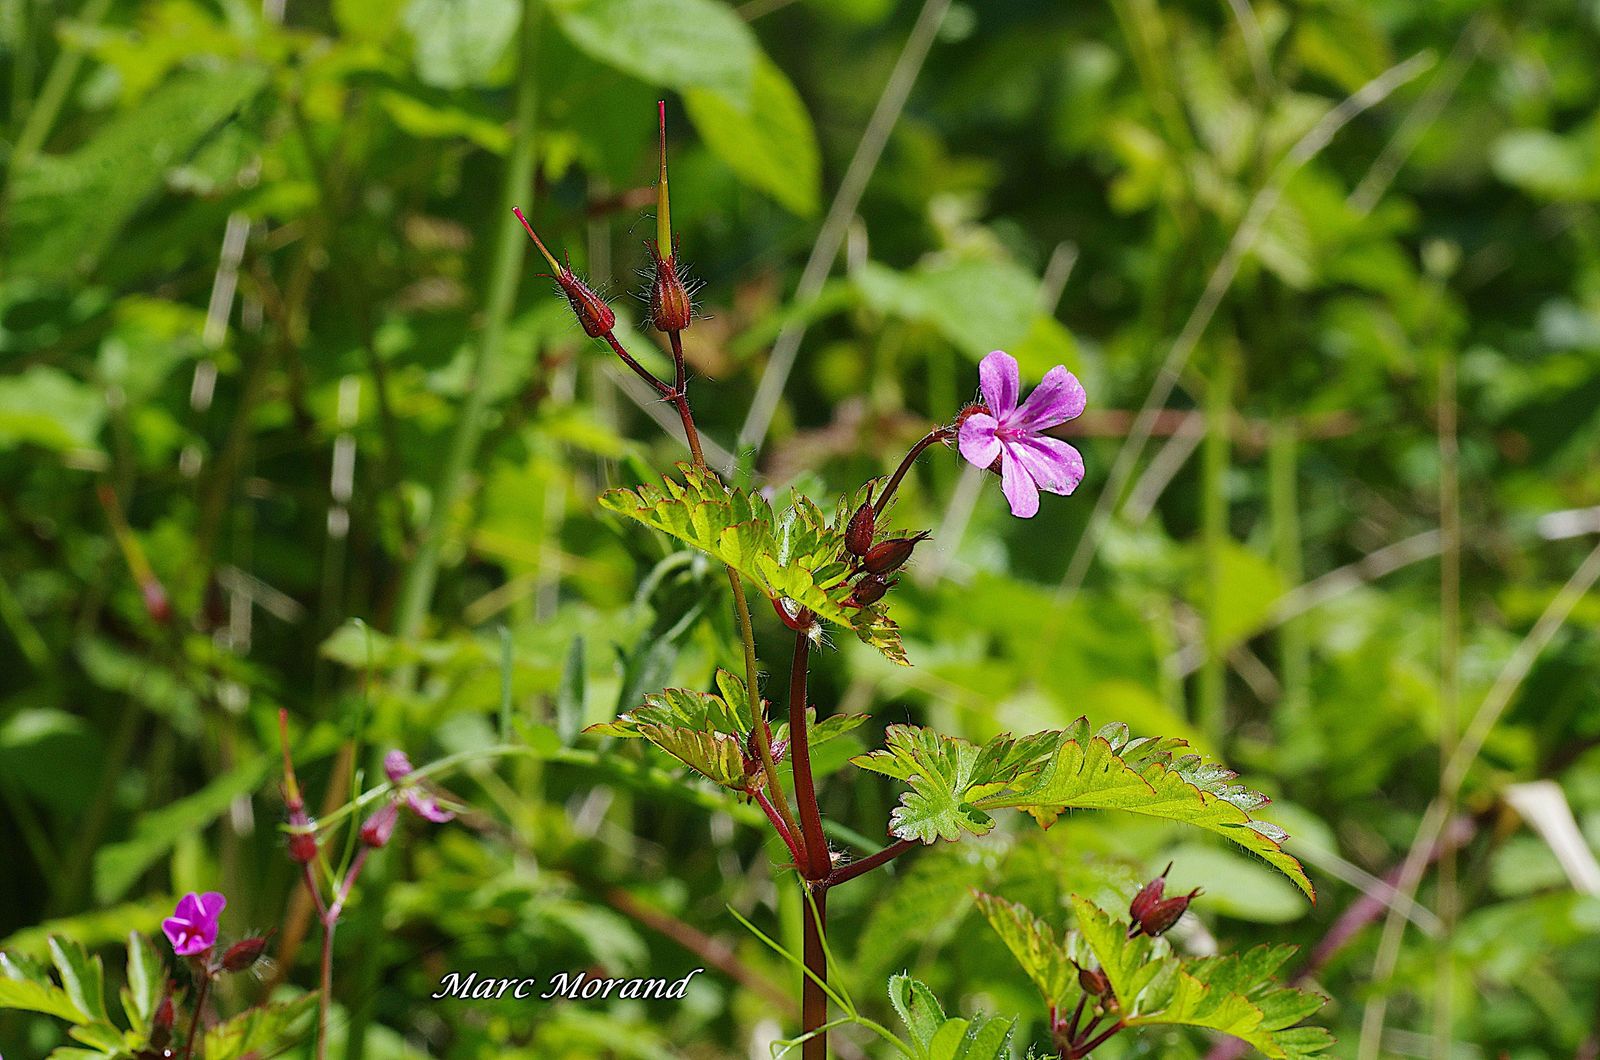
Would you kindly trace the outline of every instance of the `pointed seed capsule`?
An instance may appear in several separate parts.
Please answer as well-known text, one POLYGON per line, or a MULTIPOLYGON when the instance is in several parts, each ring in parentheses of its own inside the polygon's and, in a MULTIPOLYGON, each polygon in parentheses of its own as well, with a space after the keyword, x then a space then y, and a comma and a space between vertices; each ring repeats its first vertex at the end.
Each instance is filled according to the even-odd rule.
POLYGON ((857 557, 864 557, 872 546, 875 529, 876 512, 870 497, 852 515, 847 525, 845 537, 845 547, 850 554, 857 557))
POLYGON ((513 213, 521 223, 552 270, 552 275, 558 284, 587 335, 592 338, 603 337, 614 329, 616 321, 615 313, 601 297, 564 265, 558 262, 545 246, 519 208, 513 207, 513 213))

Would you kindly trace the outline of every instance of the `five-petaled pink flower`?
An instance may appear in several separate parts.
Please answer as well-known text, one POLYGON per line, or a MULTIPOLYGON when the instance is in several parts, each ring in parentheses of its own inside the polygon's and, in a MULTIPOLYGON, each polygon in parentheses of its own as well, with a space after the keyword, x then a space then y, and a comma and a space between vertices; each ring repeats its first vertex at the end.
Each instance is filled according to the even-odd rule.
POLYGON ((190 892, 178 901, 173 915, 163 921, 162 928, 171 943, 175 954, 181 957, 205 953, 214 945, 217 937, 219 916, 227 904, 222 893, 208 892, 201 894, 190 892))
POLYGON ((1042 432, 1081 415, 1086 405, 1086 393, 1077 378, 1063 366, 1055 366, 1019 406, 1020 374, 1017 361, 1002 350, 990 352, 980 364, 980 386, 985 405, 961 419, 958 444, 963 457, 978 467, 999 470, 1003 490, 1014 516, 1032 518, 1039 509, 1038 489, 1062 495, 1071 494, 1085 475, 1082 457, 1076 448, 1042 432))
POLYGON ((385 772, 391 782, 397 785, 408 808, 417 815, 436 823, 448 822, 454 818, 454 813, 441 807, 429 792, 417 785, 405 783, 406 779, 413 771, 412 763, 403 751, 396 749, 386 753, 384 760, 385 772))

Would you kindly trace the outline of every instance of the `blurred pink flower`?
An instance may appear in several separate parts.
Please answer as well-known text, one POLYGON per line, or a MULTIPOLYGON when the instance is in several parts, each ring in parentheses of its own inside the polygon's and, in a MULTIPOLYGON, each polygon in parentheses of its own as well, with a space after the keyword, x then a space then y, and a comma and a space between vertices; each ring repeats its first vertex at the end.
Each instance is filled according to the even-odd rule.
POLYGON ((196 893, 190 892, 178 901, 173 915, 163 921, 162 927, 177 956, 189 956, 204 953, 214 945, 217 937, 219 917, 226 905, 226 898, 219 892, 196 893))
POLYGON ((1029 519, 1039 511, 1039 489, 1062 495, 1071 494, 1085 475, 1082 457, 1072 445, 1042 433, 1081 414, 1086 406, 1086 393, 1077 378, 1063 366, 1052 367, 1037 388, 1019 405, 1020 373, 1017 361, 1004 351, 995 350, 980 362, 980 388, 986 404, 960 421, 959 446, 962 456, 977 467, 998 470, 1013 515, 1029 519))
POLYGON ((402 751, 397 749, 386 753, 384 760, 385 772, 391 782, 395 784, 408 808, 417 815, 435 823, 444 823, 454 819, 454 813, 439 806, 432 794, 418 786, 405 783, 406 778, 414 771, 408 756, 402 751))

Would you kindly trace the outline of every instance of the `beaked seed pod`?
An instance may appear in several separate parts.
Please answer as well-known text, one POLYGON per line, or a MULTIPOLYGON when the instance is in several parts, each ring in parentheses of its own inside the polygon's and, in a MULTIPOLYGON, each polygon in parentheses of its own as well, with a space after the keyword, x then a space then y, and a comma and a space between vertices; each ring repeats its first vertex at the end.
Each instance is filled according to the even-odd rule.
POLYGON ((908 561, 917 545, 932 536, 929 532, 923 531, 911 537, 886 540, 868 550, 862 560, 862 568, 871 574, 887 574, 898 569, 908 561))
POLYGON ((554 276, 587 336, 594 338, 602 337, 614 329, 616 321, 615 313, 601 297, 568 269, 564 267, 554 276))
POLYGON ((649 311, 652 324, 657 330, 667 333, 682 332, 692 322, 693 306, 690 292, 680 276, 674 255, 670 253, 663 257, 658 244, 650 243, 649 248, 653 261, 652 275, 649 296, 649 311))
POLYGON ((846 550, 853 556, 864 557, 872 546, 875 530, 876 511, 869 497, 852 515, 847 525, 845 537, 846 550))

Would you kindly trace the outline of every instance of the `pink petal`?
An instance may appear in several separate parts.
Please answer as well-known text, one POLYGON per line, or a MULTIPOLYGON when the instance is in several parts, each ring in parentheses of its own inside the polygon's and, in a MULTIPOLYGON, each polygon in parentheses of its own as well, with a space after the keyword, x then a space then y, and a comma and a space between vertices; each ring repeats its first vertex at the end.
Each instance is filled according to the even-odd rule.
POLYGON ((990 410, 996 418, 1004 419, 1016 407, 1020 389, 1020 373, 1018 362, 1006 352, 996 349, 984 357, 980 364, 980 389, 990 410))
POLYGON ((1056 366, 1049 371, 1016 412, 1015 416, 1005 422, 1004 426, 1020 430, 1038 431, 1058 425, 1080 415, 1085 410, 1086 394, 1079 380, 1063 366, 1056 366))
POLYGON ((1067 495, 1072 493, 1084 477, 1084 464, 1080 453, 1068 443, 1048 436, 1034 434, 1015 439, 1008 443, 1008 450, 1040 488, 1055 494, 1067 495))
POLYGON ((1013 515, 1022 518, 1032 518, 1039 509, 1038 490, 1033 480, 1016 458, 1014 447, 1007 445, 1005 449, 1002 465, 1002 490, 1008 501, 1013 515))
POLYGON ((961 424, 959 436, 959 449, 964 458, 981 469, 988 468, 1001 453, 1001 444, 994 435, 998 425, 994 417, 975 412, 961 424))
POLYGON ((207 892, 197 896, 197 902, 202 919, 215 923, 226 905, 226 899, 223 894, 216 892, 207 892))
POLYGON ((163 931, 175 949, 180 945, 189 932, 189 922, 177 917, 170 917, 163 920, 162 925, 163 931))
POLYGON ((424 793, 414 790, 409 790, 405 796, 408 807, 416 814, 430 821, 437 823, 444 823, 454 819, 454 813, 439 807, 433 797, 424 793))
POLYGON ((180 898, 175 908, 173 919, 183 921, 187 923, 193 923, 202 918, 203 914, 200 904, 200 896, 192 891, 180 898))
POLYGON ((386 775, 391 782, 398 782, 413 771, 412 763, 403 751, 396 749, 388 752, 384 758, 384 767, 386 775))

